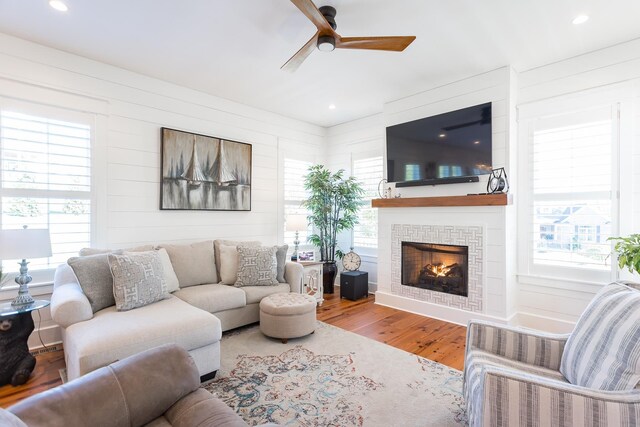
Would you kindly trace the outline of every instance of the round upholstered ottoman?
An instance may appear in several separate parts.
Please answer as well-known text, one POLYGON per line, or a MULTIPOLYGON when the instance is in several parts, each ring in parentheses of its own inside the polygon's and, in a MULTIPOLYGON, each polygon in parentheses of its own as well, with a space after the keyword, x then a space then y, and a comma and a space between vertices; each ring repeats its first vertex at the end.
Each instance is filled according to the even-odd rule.
POLYGON ((295 338, 309 335, 315 331, 316 319, 316 298, 305 294, 289 293, 278 293, 263 298, 260 303, 260 328, 263 334, 267 336, 281 339, 284 344, 291 338, 295 338))

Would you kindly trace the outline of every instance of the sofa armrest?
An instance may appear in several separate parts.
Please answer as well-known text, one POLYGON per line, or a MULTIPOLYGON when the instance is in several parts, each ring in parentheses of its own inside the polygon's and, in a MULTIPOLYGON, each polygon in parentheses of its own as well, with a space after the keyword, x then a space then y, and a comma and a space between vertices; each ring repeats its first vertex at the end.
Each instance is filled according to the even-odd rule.
POLYGON ((31 396, 10 407, 10 411, 31 427, 60 426, 99 426, 103 427, 134 426, 142 426, 161 416, 174 404, 200 387, 199 373, 195 363, 187 351, 175 344, 167 344, 137 354, 113 363, 62 385, 31 396))
POLYGON ((468 325, 466 353, 475 350, 480 350, 521 362, 554 370, 559 370, 562 354, 569 334, 550 334, 538 331, 514 327, 476 320, 471 320, 468 325))
POLYGON ((636 425, 636 420, 640 418, 640 390, 622 391, 604 391, 575 386, 571 384, 526 373, 503 367, 489 365, 484 368, 478 385, 468 398, 467 407, 470 426, 480 426, 501 425, 505 426, 518 425, 524 418, 529 424, 536 425, 570 426, 583 425, 604 425, 630 427, 636 425))
POLYGON ((56 270, 54 278, 54 290, 51 297, 51 303, 50 308, 52 319, 64 329, 75 323, 91 319, 93 314, 90 303, 78 282, 70 266, 65 264, 59 266, 56 270))
POLYGON ((304 269, 302 265, 296 262, 292 262, 288 261, 285 265, 285 270, 284 277, 286 281, 290 286, 290 292, 301 293, 304 274, 304 269))

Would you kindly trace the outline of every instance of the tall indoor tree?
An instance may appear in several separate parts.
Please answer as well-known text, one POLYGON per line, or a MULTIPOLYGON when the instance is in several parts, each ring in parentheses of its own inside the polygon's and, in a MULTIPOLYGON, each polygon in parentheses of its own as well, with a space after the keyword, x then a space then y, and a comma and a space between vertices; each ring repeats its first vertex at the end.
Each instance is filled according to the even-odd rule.
POLYGON ((343 169, 333 173, 322 165, 315 165, 310 167, 304 181, 305 189, 310 192, 310 196, 303 204, 310 212, 308 220, 314 227, 314 233, 307 240, 319 248, 321 260, 323 264, 323 279, 325 292, 333 294, 333 283, 338 270, 334 261, 342 256, 342 251, 336 246, 339 233, 352 229, 358 222, 357 214, 365 191, 360 184, 353 176, 345 178, 343 169))

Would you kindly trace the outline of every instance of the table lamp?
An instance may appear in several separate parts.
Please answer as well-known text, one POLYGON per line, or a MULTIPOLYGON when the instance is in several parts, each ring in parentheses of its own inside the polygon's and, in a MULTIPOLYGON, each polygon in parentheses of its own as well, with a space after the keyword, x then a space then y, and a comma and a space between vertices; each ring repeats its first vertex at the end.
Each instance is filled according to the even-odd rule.
POLYGON ((28 273, 26 258, 39 258, 50 257, 52 254, 49 231, 48 229, 30 229, 25 226, 21 229, 0 230, 0 260, 21 259, 20 266, 20 273, 14 280, 19 286, 18 296, 11 303, 12 306, 21 306, 31 304, 34 300, 28 290, 28 284, 31 282, 32 278, 28 273))
POLYGON ((295 231, 294 251, 291 257, 291 261, 297 261, 298 257, 298 246, 300 242, 299 239, 299 231, 306 231, 308 228, 307 216, 303 215, 288 215, 286 219, 286 231, 295 231))

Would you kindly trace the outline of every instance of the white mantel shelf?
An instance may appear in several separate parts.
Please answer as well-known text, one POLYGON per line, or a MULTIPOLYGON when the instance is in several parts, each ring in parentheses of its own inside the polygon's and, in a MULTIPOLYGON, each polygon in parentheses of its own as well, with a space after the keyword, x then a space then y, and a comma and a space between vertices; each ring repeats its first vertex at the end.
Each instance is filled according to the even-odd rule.
POLYGON ((475 206, 504 206, 512 204, 512 194, 499 193, 501 194, 488 194, 476 195, 454 196, 426 197, 406 198, 373 199, 371 203, 372 207, 377 208, 404 208, 427 207, 475 206))

